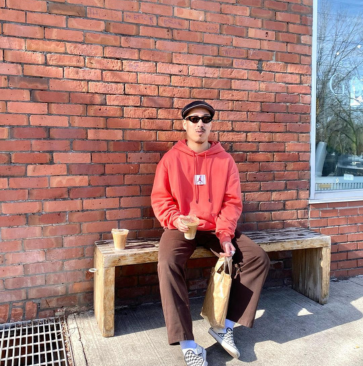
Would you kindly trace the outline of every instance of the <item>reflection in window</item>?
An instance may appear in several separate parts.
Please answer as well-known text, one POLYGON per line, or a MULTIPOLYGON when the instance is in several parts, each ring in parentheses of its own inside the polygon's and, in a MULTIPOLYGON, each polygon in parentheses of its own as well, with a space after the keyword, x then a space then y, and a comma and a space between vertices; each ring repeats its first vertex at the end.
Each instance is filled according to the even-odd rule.
POLYGON ((319 0, 318 9, 317 73, 316 108, 316 191, 323 191, 357 189, 363 189, 363 16, 363 0, 319 0))

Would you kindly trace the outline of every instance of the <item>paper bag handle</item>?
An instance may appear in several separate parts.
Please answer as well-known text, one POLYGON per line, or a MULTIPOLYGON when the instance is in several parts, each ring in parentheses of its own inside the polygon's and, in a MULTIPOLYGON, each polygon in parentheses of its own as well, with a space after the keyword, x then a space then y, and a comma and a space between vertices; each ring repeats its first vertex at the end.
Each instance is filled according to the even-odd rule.
MULTIPOLYGON (((228 274, 231 275, 232 275, 232 257, 224 257, 224 272, 227 273, 227 267, 228 269, 228 274)), ((219 253, 215 252, 213 249, 209 249, 219 258, 221 257, 219 253)))

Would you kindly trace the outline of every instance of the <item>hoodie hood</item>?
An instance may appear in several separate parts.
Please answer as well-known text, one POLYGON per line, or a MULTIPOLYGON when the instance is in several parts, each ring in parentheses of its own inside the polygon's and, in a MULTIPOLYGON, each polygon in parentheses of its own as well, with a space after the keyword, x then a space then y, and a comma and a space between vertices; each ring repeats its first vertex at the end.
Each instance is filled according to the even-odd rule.
POLYGON ((195 152, 189 148, 186 142, 188 140, 182 140, 184 141, 179 141, 174 145, 172 149, 176 149, 182 152, 192 156, 197 156, 195 155, 202 156, 200 155, 208 156, 220 153, 225 152, 225 151, 220 143, 221 142, 210 141, 208 142, 212 145, 211 146, 210 148, 202 152, 198 153, 195 152))

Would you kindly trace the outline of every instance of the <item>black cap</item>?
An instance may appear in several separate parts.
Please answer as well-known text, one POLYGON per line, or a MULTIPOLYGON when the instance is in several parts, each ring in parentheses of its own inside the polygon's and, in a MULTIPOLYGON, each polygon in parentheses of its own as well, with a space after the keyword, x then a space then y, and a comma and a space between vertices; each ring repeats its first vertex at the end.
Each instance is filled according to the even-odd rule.
POLYGON ((203 101, 194 101, 185 106, 181 112, 183 120, 184 119, 188 112, 192 109, 198 107, 202 107, 206 109, 210 112, 212 117, 214 116, 215 112, 214 108, 210 105, 207 103, 203 101))

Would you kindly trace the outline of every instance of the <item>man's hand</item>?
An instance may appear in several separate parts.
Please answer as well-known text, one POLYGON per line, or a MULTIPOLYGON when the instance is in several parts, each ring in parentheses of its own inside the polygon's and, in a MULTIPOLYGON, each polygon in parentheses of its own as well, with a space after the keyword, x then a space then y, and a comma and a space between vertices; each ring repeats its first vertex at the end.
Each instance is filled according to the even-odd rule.
POLYGON ((180 231, 184 233, 188 231, 189 230, 188 226, 182 223, 181 219, 187 216, 181 215, 174 221, 174 226, 180 231))
POLYGON ((220 253, 220 256, 225 257, 229 257, 234 255, 235 253, 235 248, 231 242, 223 242, 221 245, 222 248, 224 252, 220 253))

